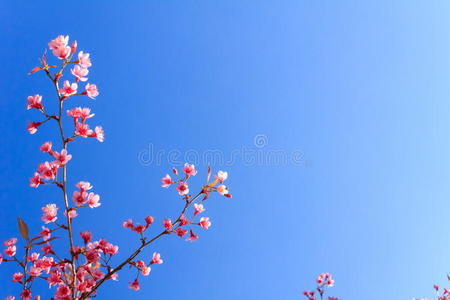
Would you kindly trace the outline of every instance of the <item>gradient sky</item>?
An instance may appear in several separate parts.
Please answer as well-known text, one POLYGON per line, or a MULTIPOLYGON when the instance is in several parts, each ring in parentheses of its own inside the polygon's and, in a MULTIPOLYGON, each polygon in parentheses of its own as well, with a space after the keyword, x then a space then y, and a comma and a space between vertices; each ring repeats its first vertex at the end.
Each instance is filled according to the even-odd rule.
MULTIPOLYGON (((96 115, 90 124, 101 124, 106 130, 106 142, 83 141, 70 147, 74 157, 69 166, 69 186, 80 180, 90 180, 104 205, 94 211, 86 210, 76 219, 78 232, 90 228, 95 235, 121 245, 119 257, 125 257, 138 243, 136 237, 122 228, 120 223, 130 217, 140 219, 149 214, 155 216, 159 225, 163 217, 176 215, 182 204, 174 191, 161 190, 158 180, 172 168, 166 154, 170 151, 184 157, 219 149, 225 158, 243 149, 266 156, 276 150, 289 156, 301 153, 301 160, 282 163, 248 161, 241 157, 228 164, 215 162, 214 169, 228 169, 233 200, 215 196, 207 202, 207 214, 214 224, 208 232, 200 232, 200 241, 191 244, 170 236, 145 252, 160 251, 166 263, 153 269, 151 276, 142 280, 142 290, 136 293, 126 288, 132 274, 123 272, 119 282, 105 285, 97 299, 287 299, 302 299, 301 290, 311 289, 318 272, 332 272, 337 282, 332 294, 350 300, 408 299, 432 295, 432 284, 444 284, 450 268, 450 184, 450 3, 446 1, 382 0, 370 1, 230 0, 138 1, 0 1, 0 156, 0 241, 17 234, 16 217, 20 214, 34 231, 40 230, 41 205, 61 202, 58 192, 49 188, 31 189, 27 184, 38 163, 47 158, 37 150, 41 143, 55 138, 51 125, 31 136, 25 131, 26 121, 39 119, 37 113, 25 110, 26 96, 37 93, 44 94, 44 104, 52 101, 54 94, 42 73, 27 77, 27 72, 36 65, 49 40, 66 33, 94 58, 88 81, 98 84, 101 94, 96 100, 72 99, 66 106, 91 106, 96 115), (164 151, 161 163, 142 158, 149 148, 164 151), (264 145, 254 145, 257 134, 264 145)), ((15 269, 6 264, 0 265, 0 298, 18 291, 13 284, 6 284, 15 269)), ((197 162, 200 173, 192 183, 203 184, 207 163, 197 162)), ((42 295, 50 295, 44 285, 42 295)))

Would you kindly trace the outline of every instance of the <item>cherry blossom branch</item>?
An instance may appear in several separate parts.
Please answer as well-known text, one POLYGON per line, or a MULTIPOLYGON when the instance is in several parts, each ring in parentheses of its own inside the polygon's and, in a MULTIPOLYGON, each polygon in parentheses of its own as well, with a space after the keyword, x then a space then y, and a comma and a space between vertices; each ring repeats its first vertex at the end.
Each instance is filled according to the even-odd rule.
MULTIPOLYGON (((142 239, 142 245, 136 250, 126 259, 120 264, 116 267, 112 269, 106 274, 104 278, 97 282, 90 292, 82 294, 80 300, 86 299, 92 294, 108 279, 114 274, 121 270, 125 266, 129 264, 132 260, 140 254, 143 249, 163 236, 171 233, 167 229, 158 234, 148 241, 145 241, 145 239, 142 239)), ((172 225, 177 225, 189 206, 203 194, 205 194, 203 190, 190 200, 186 200, 184 207, 176 220, 172 225)))
MULTIPOLYGON (((60 185, 63 195, 64 202, 66 214, 67 229, 70 248, 71 259, 70 260, 71 264, 72 274, 73 281, 71 285, 74 285, 75 281, 75 267, 73 249, 74 248, 72 224, 69 212, 69 205, 67 193, 67 166, 65 163, 62 167, 63 174, 62 177, 62 184, 60 185)), ((58 72, 54 78, 46 67, 45 71, 48 77, 52 82, 55 88, 59 104, 58 115, 57 120, 58 126, 63 148, 64 151, 67 152, 67 148, 68 141, 66 141, 63 128, 62 121, 63 102, 64 100, 59 91, 59 86, 58 79, 61 75, 63 71, 72 57, 73 53, 63 64, 58 72)), ((75 295, 75 289, 72 290, 72 297, 76 296, 75 295)))
MULTIPOLYGON (((317 287, 316 287, 315 291, 304 291, 303 294, 309 300, 317 300, 316 296, 316 292, 319 294, 320 300, 323 300, 323 298, 325 294, 326 289, 329 288, 333 287, 335 282, 330 273, 321 273, 316 280, 317 287)), ((333 297, 328 297, 328 300, 340 300, 339 298, 333 297)))
MULTIPOLYGON (((43 226, 38 236, 29 237, 28 228, 21 218, 18 218, 19 231, 26 242, 23 259, 19 259, 16 255, 17 238, 12 238, 4 242, 6 259, 0 253, 0 262, 16 262, 23 272, 14 273, 13 282, 20 283, 22 291, 20 297, 24 300, 31 300, 33 283, 38 279, 47 281, 50 287, 56 287, 55 296, 50 299, 65 300, 77 300, 86 299, 96 294, 100 286, 108 279, 116 280, 118 272, 128 265, 137 269, 136 279, 127 286, 136 291, 140 288, 138 278, 141 274, 146 277, 150 272, 150 265, 162 264, 161 254, 155 252, 150 262, 146 263, 142 260, 134 260, 145 248, 163 236, 174 233, 181 238, 188 233, 185 227, 189 227, 189 236, 186 241, 195 241, 199 239, 190 226, 199 226, 206 230, 212 225, 208 217, 201 217, 199 221, 188 220, 186 214, 189 207, 193 205, 193 218, 205 210, 203 203, 213 192, 231 198, 227 188, 222 182, 227 179, 228 173, 219 171, 211 183, 211 171, 209 167, 206 183, 195 197, 189 194, 188 179, 198 173, 194 165, 185 164, 182 170, 184 175, 180 175, 175 168, 172 172, 179 178, 173 181, 169 175, 162 178, 162 187, 167 188, 174 184, 178 193, 184 201, 184 206, 176 220, 172 224, 171 219, 164 219, 163 225, 165 229, 148 240, 144 234, 155 219, 149 215, 145 219, 145 225, 135 224, 130 220, 124 222, 123 226, 139 234, 140 244, 135 251, 114 268, 111 263, 112 257, 117 254, 119 247, 108 242, 103 238, 93 242, 90 230, 79 233, 85 245, 78 246, 74 239, 73 221, 81 208, 95 208, 100 206, 100 196, 88 191, 93 188, 89 182, 79 181, 71 199, 74 205, 69 202, 67 181, 68 175, 67 164, 73 156, 68 153, 68 144, 78 138, 95 138, 102 143, 104 139, 102 126, 96 126, 94 130, 90 129, 86 121, 94 116, 89 108, 76 107, 67 111, 67 115, 72 118, 74 127, 73 134, 67 134, 63 127, 63 104, 73 96, 86 96, 93 99, 99 95, 96 85, 87 83, 83 92, 78 92, 78 83, 87 81, 88 68, 92 65, 88 54, 80 50, 76 59, 72 60, 77 48, 77 42, 68 47, 68 36, 59 36, 48 44, 54 55, 63 62, 55 74, 50 71, 58 66, 47 64, 46 52, 42 57, 40 66, 33 69, 30 74, 43 70, 52 83, 57 95, 57 114, 47 113, 42 103, 42 96, 38 94, 28 97, 27 109, 35 109, 46 118, 42 121, 29 123, 27 130, 32 134, 36 133, 39 127, 51 120, 55 120, 58 125, 58 132, 62 148, 60 152, 54 151, 52 142, 46 142, 40 147, 40 151, 47 154, 55 160, 42 162, 30 180, 30 186, 36 188, 42 185, 55 185, 62 190, 64 206, 65 223, 57 223, 58 209, 57 204, 48 204, 42 207, 43 215, 41 219, 46 224, 54 225, 54 228, 43 226), (70 257, 66 258, 53 251, 51 243, 60 237, 51 235, 61 229, 67 231, 70 257), (75 65, 70 71, 75 78, 75 82, 71 83, 66 79, 61 87, 59 81, 63 76, 63 72, 69 64, 75 65), (36 246, 42 246, 41 252, 32 252, 36 246), (194 203, 202 196, 201 203, 194 203)), ((14 300, 13 295, 6 300, 14 300)), ((41 298, 36 296, 36 300, 41 298)))

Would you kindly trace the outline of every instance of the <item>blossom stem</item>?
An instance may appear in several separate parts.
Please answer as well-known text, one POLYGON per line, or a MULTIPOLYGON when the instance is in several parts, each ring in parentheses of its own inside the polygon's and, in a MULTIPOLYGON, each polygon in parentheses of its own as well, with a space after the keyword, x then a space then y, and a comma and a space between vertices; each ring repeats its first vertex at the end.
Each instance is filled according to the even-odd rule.
POLYGON ((28 256, 30 248, 30 244, 28 240, 27 245, 25 248, 25 253, 23 267, 23 289, 26 289, 27 277, 27 270, 28 256))
MULTIPOLYGON (((67 193, 67 166, 65 163, 62 168, 63 170, 61 188, 63 195, 66 214, 67 224, 67 228, 69 240, 70 250, 71 257, 70 262, 72 269, 72 283, 70 287, 72 292, 72 296, 74 297, 76 292, 75 289, 75 278, 76 272, 74 259, 73 246, 73 235, 72 224, 70 216, 68 212, 69 210, 69 205, 67 193)), ((60 94, 59 91, 58 77, 57 75, 53 78, 48 70, 46 70, 46 73, 53 83, 56 91, 59 103, 59 107, 57 121, 62 142, 63 149, 67 151, 67 145, 68 141, 66 141, 62 124, 63 99, 60 94)), ((61 74, 67 64, 68 61, 65 61, 57 74, 61 74)))

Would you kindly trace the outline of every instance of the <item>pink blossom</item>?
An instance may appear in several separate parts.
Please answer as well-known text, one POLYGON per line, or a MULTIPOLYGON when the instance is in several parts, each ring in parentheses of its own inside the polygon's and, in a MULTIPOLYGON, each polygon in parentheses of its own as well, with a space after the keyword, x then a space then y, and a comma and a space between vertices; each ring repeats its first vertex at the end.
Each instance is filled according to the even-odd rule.
POLYGON ((218 176, 216 176, 220 183, 223 183, 228 177, 228 172, 220 171, 219 170, 217 175, 218 176))
POLYGON ((89 243, 92 238, 92 233, 89 231, 84 231, 86 232, 81 232, 80 235, 84 242, 85 243, 89 243))
POLYGON ((70 115, 68 116, 75 118, 73 119, 77 119, 81 117, 81 107, 77 107, 67 111, 67 115, 70 115))
POLYGON ((78 259, 80 254, 81 254, 83 250, 80 246, 76 245, 74 245, 70 251, 74 256, 75 259, 78 259))
POLYGON ((228 190, 228 188, 224 185, 219 185, 217 188, 217 192, 222 195, 225 195, 229 193, 228 190))
POLYGON ((42 178, 46 180, 52 180, 56 178, 57 173, 58 165, 52 162, 45 162, 40 164, 39 163, 38 169, 37 171, 42 178))
POLYGON ((90 129, 88 124, 80 123, 78 123, 76 124, 75 135, 80 136, 85 138, 91 135, 92 135, 93 131, 90 129))
POLYGON ((78 216, 78 214, 75 208, 69 208, 69 210, 64 212, 64 215, 70 217, 68 218, 73 219, 78 216))
POLYGON ((76 205, 77 206, 79 207, 84 205, 87 201, 87 199, 86 199, 88 194, 86 192, 82 191, 74 191, 73 194, 72 199, 76 205))
MULTIPOLYGON (((5 241, 4 244, 7 248, 4 251, 7 256, 11 257, 15 255, 16 253, 16 248, 15 244, 16 244, 17 240, 16 238, 12 238, 10 239, 5 241)), ((4 260, 3 258, 2 256, 2 260, 4 260)))
POLYGON ((42 269, 43 272, 49 273, 52 266, 54 266, 54 261, 53 257, 48 257, 44 256, 38 260, 34 262, 34 265, 38 268, 42 269))
POLYGON ((4 299, 6 300, 15 300, 15 297, 13 296, 9 296, 4 299))
POLYGON ((31 266, 28 271, 28 275, 32 277, 36 277, 40 276, 43 272, 44 271, 40 268, 35 266, 31 266))
POLYGON ((182 181, 183 182, 179 182, 176 188, 177 192, 178 190, 179 195, 187 195, 189 192, 188 184, 187 183, 182 181))
POLYGON ((187 163, 186 162, 182 170, 186 175, 187 177, 191 176, 195 176, 197 173, 196 169, 195 171, 195 167, 192 163, 191 165, 187 163))
MULTIPOLYGON (((91 286, 90 281, 91 280, 85 280, 86 281, 81 281, 78 285, 77 287, 78 291, 82 292, 82 293, 86 292, 91 289, 92 284, 91 286)), ((84 279, 84 277, 82 278, 84 279)))
POLYGON ((136 261, 136 267, 138 267, 141 271, 142 275, 147 276, 149 275, 151 270, 153 270, 148 266, 146 265, 144 261, 140 260, 136 261))
POLYGON ((88 136, 92 137, 96 137, 99 142, 103 142, 104 140, 104 132, 102 127, 100 126, 96 126, 94 130, 95 131, 88 136))
POLYGON ((69 296, 71 292, 68 286, 61 284, 57 289, 56 291, 55 298, 61 300, 69 300, 70 298, 69 296))
POLYGON ((42 183, 41 179, 41 175, 40 177, 39 173, 34 173, 34 176, 30 178, 30 187, 37 187, 42 183))
POLYGON ((50 272, 50 276, 47 278, 47 282, 48 282, 50 287, 53 286, 55 286, 61 283, 62 281, 60 277, 60 275, 58 271, 57 270, 53 270, 50 272))
POLYGON ((333 287, 334 285, 334 281, 332 278, 331 274, 327 273, 321 273, 316 280, 317 284, 321 285, 325 285, 329 287, 333 287))
POLYGON ((192 223, 188 220, 187 219, 184 214, 182 214, 179 219, 180 223, 180 227, 181 226, 187 225, 192 223))
POLYGON ((63 84, 63 87, 59 89, 59 93, 67 97, 68 96, 70 96, 76 94, 78 86, 77 83, 74 83, 70 84, 68 80, 65 80, 63 84))
POLYGON ((194 203, 194 216, 198 215, 200 213, 204 212, 205 210, 203 206, 203 204, 200 204, 194 203))
POLYGON ((53 222, 55 222, 57 219, 57 213, 58 209, 56 205, 54 204, 48 204, 44 207, 42 207, 42 211, 44 212, 42 219, 45 223, 46 224, 53 222))
POLYGON ((168 232, 169 231, 172 229, 173 225, 171 221, 171 219, 165 219, 163 220, 164 226, 168 232))
POLYGON ((65 36, 60 35, 49 43, 48 45, 49 47, 52 51, 55 56, 61 59, 66 59, 70 56, 71 52, 71 47, 68 46, 68 42, 69 36, 65 36))
POLYGON ((92 187, 90 183, 89 182, 81 181, 76 184, 76 187, 83 191, 89 190, 93 188, 92 187))
POLYGON ((42 110, 43 108, 42 103, 41 105, 42 96, 37 94, 33 96, 28 96, 27 101, 28 101, 27 105, 27 109, 35 108, 39 110, 42 110))
POLYGON ((51 235, 51 230, 48 228, 44 226, 42 226, 42 231, 40 233, 41 238, 42 236, 43 241, 48 241, 46 240, 50 239, 51 235))
POLYGON ((147 266, 143 266, 141 269, 141 274, 144 276, 148 276, 150 274, 151 270, 151 268, 147 266))
POLYGON ((62 47, 55 49, 52 51, 55 56, 61 59, 66 59, 70 56, 71 52, 71 48, 67 46, 68 47, 62 47))
POLYGON ((55 163, 56 163, 60 166, 64 166, 70 159, 71 161, 72 155, 68 154, 66 149, 62 149, 61 152, 62 153, 54 152, 53 151, 53 156, 56 160, 55 163))
POLYGON ((86 252, 86 258, 89 263, 96 262, 100 260, 100 256, 98 250, 94 249, 92 249, 86 252))
POLYGON ((78 45, 77 42, 78 41, 74 41, 71 46, 71 53, 75 53, 78 45))
POLYGON ((46 245, 42 246, 41 250, 44 255, 55 254, 55 253, 52 248, 51 245, 52 244, 47 243, 46 245))
POLYGON ((90 108, 80 108, 81 110, 80 114, 81 120, 83 123, 89 118, 91 118, 96 115, 94 114, 89 113, 91 112, 90 108))
POLYGON ((94 269, 96 270, 92 271, 92 273, 94 280, 98 280, 104 277, 105 274, 102 272, 98 270, 100 269, 94 269))
POLYGON ((208 217, 202 217, 200 220, 199 224, 202 228, 206 230, 211 226, 211 222, 210 222, 208 217))
POLYGON ((170 174, 166 174, 166 176, 162 178, 161 177, 162 187, 166 188, 170 186, 173 183, 170 176, 168 175, 170 174))
POLYGON ((154 222, 154 218, 152 216, 148 216, 145 218, 146 226, 147 227, 148 227, 154 222))
POLYGON ((6 261, 3 257, 1 253, 0 255, 0 264, 4 261, 6 261))
POLYGON ((118 279, 118 275, 119 277, 118 273, 115 273, 111 275, 110 278, 115 281, 119 280, 118 279))
POLYGON ((82 51, 81 50, 78 54, 78 58, 77 62, 80 66, 84 68, 88 68, 92 66, 92 64, 90 60, 90 55, 89 53, 85 53, 82 51))
POLYGON ((26 258, 28 260, 26 261, 33 262, 34 262, 39 259, 40 254, 36 252, 34 252, 26 258))
POLYGON ((175 231, 175 232, 179 237, 183 237, 187 232, 187 230, 181 228, 177 228, 175 231))
POLYGON ((23 300, 30 300, 32 296, 31 291, 27 289, 24 289, 21 293, 20 295, 22 299, 23 300))
POLYGON ((327 280, 332 277, 331 276, 329 273, 323 273, 319 274, 319 275, 316 281, 320 284, 323 283, 324 280, 327 280))
POLYGON ((19 272, 18 273, 14 273, 13 276, 13 277, 12 281, 15 282, 21 283, 22 282, 23 274, 19 272))
POLYGON ((110 243, 105 243, 101 248, 103 252, 107 255, 114 255, 118 253, 119 247, 110 243))
POLYGON ((11 238, 7 240, 3 243, 3 244, 8 247, 9 246, 14 246, 17 242, 17 238, 11 238))
POLYGON ((139 283, 137 279, 134 280, 134 281, 129 284, 128 288, 133 289, 131 290, 138 291, 140 288, 139 283))
POLYGON ((188 232, 190 232, 190 236, 185 240, 193 242, 198 240, 198 236, 191 230, 188 232))
POLYGON ((134 227, 132 220, 133 219, 130 219, 124 222, 123 223, 123 227, 126 228, 130 228, 130 229, 134 227))
POLYGON ((95 208, 100 206, 102 204, 98 201, 100 201, 100 196, 96 194, 92 193, 89 193, 87 200, 88 200, 88 206, 91 208, 95 208))
POLYGON ((161 255, 159 253, 155 252, 153 254, 152 261, 149 263, 154 264, 162 264, 163 262, 162 258, 161 260, 161 255))
POLYGON ((76 122, 80 117, 83 124, 88 118, 91 118, 96 115, 94 114, 89 113, 91 112, 90 108, 85 108, 77 107, 67 111, 67 114, 71 117, 75 119, 76 122))
POLYGON ((7 256, 12 257, 16 254, 16 246, 14 245, 10 246, 8 246, 4 251, 4 252, 7 256))
POLYGON ((18 273, 14 273, 13 276, 13 277, 12 281, 15 282, 21 283, 22 282, 23 274, 19 272, 18 273))
POLYGON ((146 227, 147 226, 142 225, 138 225, 134 227, 133 226, 132 230, 139 234, 141 234, 145 231, 146 227))
POLYGON ((38 122, 29 122, 28 126, 27 127, 28 132, 31 134, 32 134, 36 133, 38 128, 42 123, 38 122))
POLYGON ((146 266, 145 262, 141 260, 137 260, 136 262, 136 266, 139 268, 144 268, 142 267, 146 266))
POLYGON ((49 48, 52 50, 54 50, 61 47, 65 47, 68 45, 69 37, 68 35, 64 36, 62 35, 60 35, 48 43, 49 48))
POLYGON ((52 143, 50 142, 45 142, 45 143, 41 145, 40 150, 41 151, 45 153, 50 153, 51 155, 52 149, 52 143))
POLYGON ((95 84, 91 84, 87 83, 85 87, 85 91, 82 93, 88 96, 89 98, 94 99, 99 95, 99 92, 96 85, 95 84))
POLYGON ((89 71, 87 68, 84 68, 79 65, 75 65, 73 69, 71 69, 71 73, 75 76, 77 81, 83 81, 83 82, 88 80, 89 79, 84 76, 88 75, 89 71))

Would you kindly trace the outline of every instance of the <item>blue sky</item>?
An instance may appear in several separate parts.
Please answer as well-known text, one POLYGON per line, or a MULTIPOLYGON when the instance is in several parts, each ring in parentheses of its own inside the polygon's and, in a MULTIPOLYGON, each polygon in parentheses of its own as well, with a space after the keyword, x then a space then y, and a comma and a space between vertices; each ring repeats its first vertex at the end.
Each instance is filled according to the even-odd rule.
MULTIPOLYGON (((48 41, 62 33, 78 41, 80 49, 91 53, 94 62, 88 78, 99 86, 101 94, 96 100, 76 99, 67 106, 90 106, 96 114, 92 124, 101 124, 106 130, 106 141, 76 143, 70 148, 74 157, 69 166, 69 184, 88 179, 102 198, 103 205, 95 211, 86 211, 77 218, 79 231, 92 228, 93 234, 121 245, 120 256, 127 255, 139 241, 121 227, 122 220, 154 215, 160 223, 163 217, 175 215, 181 204, 175 192, 160 189, 158 180, 172 168, 167 153, 180 153, 175 163, 219 149, 225 159, 246 149, 265 157, 277 150, 290 158, 286 163, 250 163, 238 155, 234 163, 217 163, 213 168, 229 170, 233 199, 215 197, 207 202, 207 212, 214 225, 193 245, 174 238, 165 239, 146 252, 160 251, 166 263, 153 269, 151 276, 142 281, 143 288, 137 293, 125 288, 132 275, 122 272, 119 282, 106 285, 97 299, 254 299, 302 299, 301 290, 312 288, 316 274, 330 271, 337 281, 333 293, 347 300, 406 299, 431 295, 433 283, 445 284, 445 275, 450 271, 449 204, 450 185, 449 100, 450 90, 450 4, 446 1, 232 1, 97 1, 57 2, 4 1, 0 1, 0 113, 0 156, 0 240, 17 235, 16 218, 20 214, 36 232, 40 227, 40 207, 47 203, 59 203, 59 193, 46 188, 35 190, 26 185, 38 163, 47 158, 37 150, 41 143, 53 138, 54 128, 48 127, 31 136, 25 131, 26 121, 38 119, 37 113, 25 110, 26 96, 40 92, 49 103, 53 92, 42 74, 25 75, 36 64, 48 41), (160 163, 141 160, 148 147, 164 152, 160 163), (254 142, 255 136, 264 140, 258 149, 254 142), (291 159, 300 152, 300 161, 291 159)), ((0 267, 0 280, 7 283, 14 269, 4 263, 0 267)), ((12 284, 1 284, 0 298, 17 291, 12 284)), ((200 186, 206 173, 206 162, 198 162, 200 172, 195 181, 200 186)))

